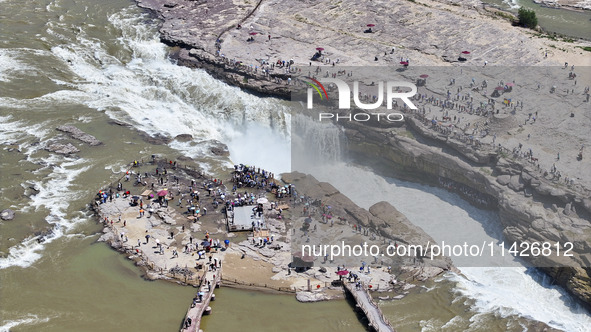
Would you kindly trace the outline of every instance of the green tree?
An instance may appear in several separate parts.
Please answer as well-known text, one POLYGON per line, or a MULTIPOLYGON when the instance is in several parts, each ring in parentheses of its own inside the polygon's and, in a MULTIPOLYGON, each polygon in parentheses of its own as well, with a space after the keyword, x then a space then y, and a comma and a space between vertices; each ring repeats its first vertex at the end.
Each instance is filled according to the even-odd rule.
POLYGON ((521 7, 518 12, 518 14, 519 24, 524 27, 531 28, 529 29, 534 29, 536 28, 538 24, 538 20, 534 11, 523 7, 521 7))

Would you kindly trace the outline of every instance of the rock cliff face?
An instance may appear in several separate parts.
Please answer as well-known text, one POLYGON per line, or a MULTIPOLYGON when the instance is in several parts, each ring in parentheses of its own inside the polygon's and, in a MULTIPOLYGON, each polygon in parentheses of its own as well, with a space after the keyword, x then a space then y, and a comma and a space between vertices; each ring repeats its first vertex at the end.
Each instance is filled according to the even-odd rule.
POLYGON ((457 142, 453 143, 428 131, 412 118, 407 118, 406 129, 378 129, 354 122, 347 123, 348 153, 358 162, 369 165, 383 175, 428 183, 458 190, 460 195, 477 205, 498 210, 506 243, 530 243, 536 242, 560 243, 563 255, 531 257, 521 257, 540 268, 579 299, 589 306, 591 302, 591 230, 589 198, 580 193, 545 179, 536 168, 504 157, 495 151, 479 151, 469 146, 457 142), (566 242, 572 243, 572 257, 564 257, 564 251, 570 247, 566 242))
POLYGON ((242 59, 242 61, 231 61, 230 56, 217 56, 217 51, 220 46, 217 42, 228 31, 234 28, 252 15, 259 7, 261 1, 251 3, 238 1, 210 2, 202 0, 193 1, 173 0, 168 1, 158 0, 136 0, 138 6, 152 11, 163 22, 159 28, 162 42, 175 48, 171 56, 178 64, 194 68, 202 68, 215 78, 255 93, 268 94, 289 99, 290 93, 288 86, 277 84, 271 78, 279 77, 282 81, 287 80, 287 75, 283 73, 270 74, 269 79, 263 79, 261 72, 252 71, 248 65, 254 59, 242 59), (244 60, 248 62, 245 66, 244 60))

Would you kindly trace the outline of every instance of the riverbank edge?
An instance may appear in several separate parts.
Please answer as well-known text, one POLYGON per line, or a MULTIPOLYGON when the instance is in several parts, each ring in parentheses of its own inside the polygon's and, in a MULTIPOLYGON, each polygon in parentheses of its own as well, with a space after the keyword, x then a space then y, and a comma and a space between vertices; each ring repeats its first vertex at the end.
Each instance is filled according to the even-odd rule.
MULTIPOLYGON (((482 2, 482 10, 489 14, 490 16, 505 20, 514 26, 518 26, 519 21, 517 13, 510 10, 491 3, 486 3, 482 2)), ((564 41, 570 41, 570 42, 578 40, 587 41, 591 41, 591 38, 587 37, 581 37, 566 35, 561 33, 550 31, 540 25, 538 25, 535 29, 531 29, 531 33, 535 35, 537 33, 540 38, 545 38, 554 39, 559 36, 564 41)), ((561 10, 565 10, 573 12, 585 13, 586 12, 591 12, 591 9, 580 8, 566 5, 560 6, 553 6, 553 0, 533 0, 534 4, 541 6, 539 7, 561 10)))
MULTIPOLYGON (((225 58, 220 58, 205 49, 205 45, 191 45, 178 40, 169 39, 161 33, 161 42, 173 48, 170 57, 180 65, 202 69, 215 78, 254 94, 265 97, 290 98, 290 91, 287 85, 277 84, 261 79, 245 68, 230 65, 225 58)), ((499 203, 499 214, 504 228, 513 227, 504 235, 513 240, 529 240, 536 241, 535 237, 524 237, 513 224, 509 218, 520 214, 505 196, 513 196, 514 191, 508 187, 498 186, 497 181, 498 175, 507 175, 503 173, 491 175, 485 180, 466 177, 465 174, 451 172, 452 176, 446 177, 464 184, 477 191, 489 195, 484 188, 497 188, 496 194, 497 198, 503 198, 499 203), (458 175, 456 179, 452 178, 454 174, 458 175)), ((591 311, 591 269, 553 268, 538 268, 551 277, 591 311)), ((407 180, 423 182, 427 179, 429 184, 438 185, 434 180, 451 169, 444 169, 440 167, 426 168, 422 165, 416 163, 404 164, 404 160, 388 159, 387 167, 382 164, 383 169, 397 170, 412 169, 418 173, 413 177, 397 173, 390 176, 407 180)), ((366 146, 355 151, 351 149, 354 145, 349 144, 349 152, 356 156, 361 160, 392 155, 394 150, 383 149, 384 145, 374 143, 380 153, 375 153, 377 149, 371 149, 366 146)), ((552 189, 558 189, 551 183, 546 183, 543 194, 553 201, 553 204, 562 205, 573 200, 572 192, 559 195, 549 195, 552 189)), ((456 142, 451 145, 445 140, 438 142, 444 144, 468 160, 474 161, 474 151, 456 142)), ((510 175, 518 175, 522 182, 521 172, 524 166, 515 164, 508 160, 504 160, 508 165, 503 166, 510 175)), ((443 161, 455 163, 454 157, 443 151, 435 151, 434 155, 443 161)), ((142 5, 136 0, 138 6, 164 20, 160 13, 142 5)), ((397 152, 403 152, 407 156, 412 156, 411 150, 404 150, 406 145, 402 144, 397 152)), ((426 135, 425 131, 417 131, 426 140, 433 139, 432 135, 426 135)), ((286 80, 289 75, 283 74, 272 74, 271 77, 277 77, 286 80)), ((591 200, 582 206, 591 213, 591 200)), ((427 143, 416 141, 426 148, 433 147, 427 143)), ((381 139, 385 137, 382 133, 374 134, 381 139)), ((500 10, 493 6, 486 6, 500 10)), ((377 167, 377 163, 372 166, 377 167)), ((486 166, 487 162, 482 163, 486 166)))
MULTIPOLYGON (((482 2, 482 10, 490 14, 490 16, 502 19, 510 23, 514 26, 518 26, 519 19, 518 18, 517 13, 511 11, 494 4, 482 2)), ((587 37, 579 37, 567 35, 561 33, 549 31, 545 28, 539 25, 535 29, 531 29, 530 35, 540 38, 545 38, 556 41, 560 37, 562 41, 570 43, 578 40, 581 41, 591 41, 591 38, 587 37)), ((587 9, 565 5, 561 6, 553 6, 553 0, 533 0, 534 3, 540 7, 582 13, 591 12, 591 8, 587 9)))

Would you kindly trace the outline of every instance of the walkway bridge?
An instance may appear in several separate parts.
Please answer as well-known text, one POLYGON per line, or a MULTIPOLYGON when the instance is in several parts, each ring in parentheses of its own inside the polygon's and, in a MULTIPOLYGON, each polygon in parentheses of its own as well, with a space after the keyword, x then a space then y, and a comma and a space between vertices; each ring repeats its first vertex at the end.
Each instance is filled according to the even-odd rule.
POLYGON ((368 325, 374 330, 378 332, 395 332, 389 321, 384 316, 381 310, 371 296, 367 287, 364 283, 360 283, 360 287, 356 286, 355 282, 350 282, 344 281, 343 284, 345 288, 353 297, 357 305, 364 313, 369 322, 368 325))
POLYGON ((199 298, 199 293, 202 293, 202 301, 197 300, 194 307, 192 304, 188 310, 182 325, 181 332, 199 332, 202 316, 209 313, 206 311, 213 296, 215 287, 219 287, 221 279, 221 267, 214 271, 205 271, 201 279, 196 296, 197 299, 199 298), (188 319, 190 319, 190 326, 188 323, 188 319), (210 282, 208 286, 208 281, 210 282))

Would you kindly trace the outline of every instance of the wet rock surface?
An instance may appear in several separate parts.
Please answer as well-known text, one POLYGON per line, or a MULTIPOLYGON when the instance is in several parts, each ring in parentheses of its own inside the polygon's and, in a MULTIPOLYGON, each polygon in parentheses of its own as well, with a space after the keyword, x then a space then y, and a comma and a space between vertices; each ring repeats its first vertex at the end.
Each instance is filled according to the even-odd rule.
POLYGON ((175 140, 182 142, 187 142, 192 140, 193 138, 194 137, 190 134, 178 134, 180 135, 175 136, 175 140))
POLYGON ((9 209, 5 209, 0 212, 0 219, 7 221, 10 220, 14 219, 15 215, 15 213, 13 210, 9 209))
POLYGON ((48 151, 66 155, 73 154, 79 152, 80 150, 70 143, 64 144, 56 143, 50 144, 47 148, 48 151))
POLYGON ((65 125, 55 128, 59 131, 67 133, 73 138, 79 140, 92 146, 94 146, 102 144, 103 143, 94 137, 95 136, 90 135, 75 127, 70 125, 65 125))
POLYGON ((210 148, 209 148, 212 153, 217 156, 222 156, 226 157, 230 155, 228 148, 226 145, 216 140, 215 140, 210 143, 211 144, 210 148))

